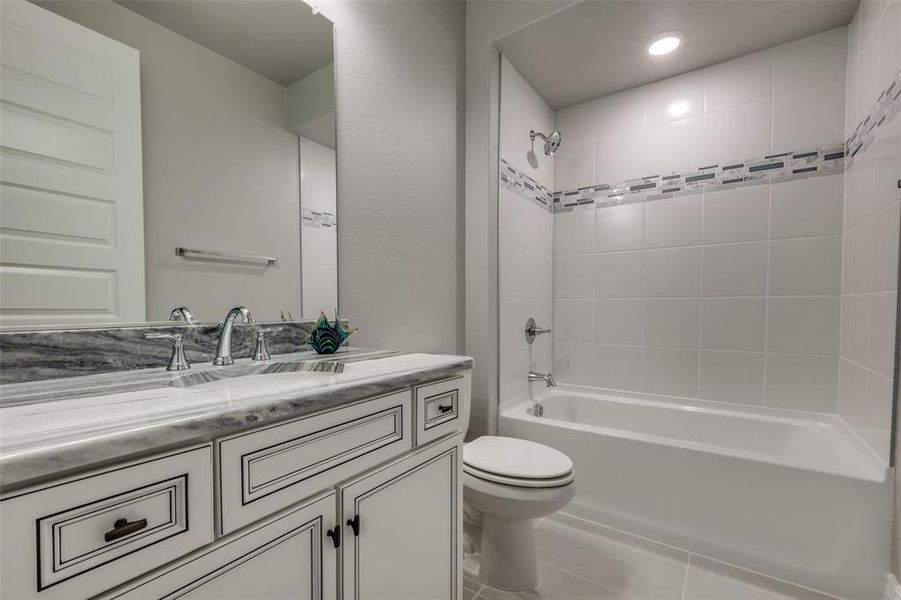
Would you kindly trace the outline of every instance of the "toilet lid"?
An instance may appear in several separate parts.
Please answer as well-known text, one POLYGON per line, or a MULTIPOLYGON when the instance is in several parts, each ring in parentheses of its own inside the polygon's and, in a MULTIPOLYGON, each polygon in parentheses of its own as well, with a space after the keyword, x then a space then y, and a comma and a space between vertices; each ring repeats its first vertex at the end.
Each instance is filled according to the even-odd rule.
POLYGON ((497 436, 483 436, 464 445, 463 454, 463 464, 481 472, 515 480, 546 480, 563 478, 572 472, 573 466, 571 459, 564 454, 548 446, 527 440, 497 436))

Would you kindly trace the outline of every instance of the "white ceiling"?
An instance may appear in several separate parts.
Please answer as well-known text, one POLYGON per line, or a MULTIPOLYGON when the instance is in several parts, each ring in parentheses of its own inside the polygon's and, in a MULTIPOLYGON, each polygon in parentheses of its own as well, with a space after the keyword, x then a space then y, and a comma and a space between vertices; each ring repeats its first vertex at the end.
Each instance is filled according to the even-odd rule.
POLYGON ((551 107, 555 110, 727 60, 749 53, 847 24, 851 21, 860 0, 585 0, 504 37, 496 45, 551 107), (655 35, 668 30, 678 30, 686 33, 683 45, 670 55, 655 57, 648 55, 644 46, 655 35))
POLYGON ((127 8, 281 84, 287 86, 333 61, 333 26, 324 16, 313 14, 310 6, 300 0, 233 0, 217 2, 197 0, 162 1, 158 0, 114 0, 127 8))

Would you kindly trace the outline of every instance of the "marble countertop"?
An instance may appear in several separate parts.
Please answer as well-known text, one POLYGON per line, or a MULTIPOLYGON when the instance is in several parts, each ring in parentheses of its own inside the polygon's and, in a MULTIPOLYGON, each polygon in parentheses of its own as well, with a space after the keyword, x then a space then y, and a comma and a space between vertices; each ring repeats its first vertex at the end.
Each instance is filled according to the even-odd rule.
MULTIPOLYGON (((286 420, 438 379, 472 367, 472 359, 466 356, 392 353, 354 349, 334 356, 346 364, 342 373, 294 372, 228 378, 185 388, 174 386, 174 380, 185 373, 170 373, 161 368, 22 384, 0 385, 0 492, 7 493, 64 476, 163 451, 202 442, 266 424, 286 420)), ((274 361, 316 360, 312 351, 277 356, 274 361)), ((247 362, 238 360, 232 367, 250 369, 247 362)), ((187 373, 206 371, 204 367, 187 373)))

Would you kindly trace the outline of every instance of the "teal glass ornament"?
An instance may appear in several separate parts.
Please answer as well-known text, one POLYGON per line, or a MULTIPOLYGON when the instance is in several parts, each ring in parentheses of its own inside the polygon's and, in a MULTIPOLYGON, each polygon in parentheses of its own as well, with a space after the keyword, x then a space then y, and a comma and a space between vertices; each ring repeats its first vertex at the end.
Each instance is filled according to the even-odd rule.
POLYGON ((318 321, 309 336, 307 342, 318 354, 331 354, 335 353, 351 334, 358 330, 355 328, 347 329, 343 328, 336 310, 335 315, 334 325, 330 324, 324 312, 321 312, 318 321))

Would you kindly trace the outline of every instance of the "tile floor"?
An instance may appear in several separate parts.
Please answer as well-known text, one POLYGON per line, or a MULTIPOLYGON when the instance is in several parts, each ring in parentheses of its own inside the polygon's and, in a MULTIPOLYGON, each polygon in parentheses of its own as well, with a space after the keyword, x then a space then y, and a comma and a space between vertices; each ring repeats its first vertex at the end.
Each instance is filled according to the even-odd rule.
MULTIPOLYGON (((559 514, 538 523, 536 533, 540 584, 536 590, 518 593, 506 592, 489 587, 464 574, 464 600, 827 600, 831 597, 775 580, 648 540, 563 514, 559 514)), ((472 557, 466 557, 465 566, 472 568, 472 557)))

